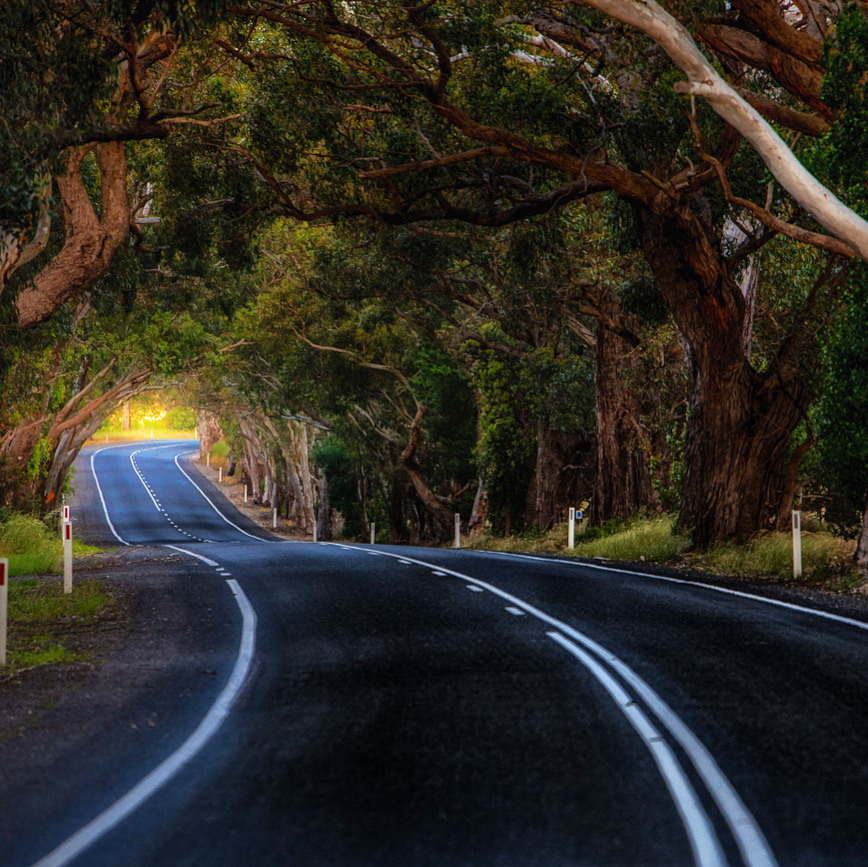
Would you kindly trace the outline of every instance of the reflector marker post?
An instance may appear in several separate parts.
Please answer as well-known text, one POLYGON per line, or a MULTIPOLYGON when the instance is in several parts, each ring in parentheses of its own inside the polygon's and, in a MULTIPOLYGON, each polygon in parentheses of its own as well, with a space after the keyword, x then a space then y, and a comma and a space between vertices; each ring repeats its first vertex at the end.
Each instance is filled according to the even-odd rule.
POLYGON ((8 577, 9 571, 8 562, 8 558, 0 558, 0 666, 6 666, 7 642, 8 598, 8 577))
POLYGON ((64 521, 63 526, 63 549, 64 571, 64 593, 69 595, 72 591, 72 525, 70 521, 64 521))

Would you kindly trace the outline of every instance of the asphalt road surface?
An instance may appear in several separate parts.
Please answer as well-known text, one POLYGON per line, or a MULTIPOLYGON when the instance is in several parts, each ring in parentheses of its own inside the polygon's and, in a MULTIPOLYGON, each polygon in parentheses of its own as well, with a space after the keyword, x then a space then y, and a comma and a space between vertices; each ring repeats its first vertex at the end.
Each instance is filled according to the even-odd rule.
POLYGON ((110 742, 79 773, 76 803, 40 836, 44 865, 297 865, 327 867, 559 867, 563 865, 868 865, 868 618, 864 604, 836 611, 835 601, 786 602, 700 581, 684 581, 555 558, 366 545, 294 543, 265 538, 188 465, 189 444, 113 446, 90 453, 77 478, 90 532, 118 545, 168 546, 189 553, 189 583, 219 617, 211 620, 214 678, 179 711, 155 746, 119 766, 110 742))

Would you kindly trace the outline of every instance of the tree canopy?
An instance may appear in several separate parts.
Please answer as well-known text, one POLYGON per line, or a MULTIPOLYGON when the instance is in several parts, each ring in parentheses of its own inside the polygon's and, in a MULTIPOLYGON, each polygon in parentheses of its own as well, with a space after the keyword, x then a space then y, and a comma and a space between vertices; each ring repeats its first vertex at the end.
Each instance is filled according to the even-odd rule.
POLYGON ((801 439, 819 397, 832 418, 830 370, 860 304, 850 263, 866 256, 863 76, 868 38, 867 10, 804 0, 530 2, 401 2, 73 3, 59 0, 34 5, 31 44, 22 35, 24 4, 12 3, 0 30, 4 174, 0 303, 9 324, 8 351, 30 354, 57 327, 112 329, 150 346, 148 382, 198 364, 202 405, 223 415, 245 464, 268 499, 279 480, 309 526, 324 482, 348 511, 350 469, 362 528, 371 508, 387 512, 395 536, 445 534, 451 512, 498 527, 549 526, 570 502, 589 500, 594 521, 674 506, 699 547, 787 523, 800 459, 814 438, 801 439), (153 311, 130 331, 131 316, 145 298, 153 311))

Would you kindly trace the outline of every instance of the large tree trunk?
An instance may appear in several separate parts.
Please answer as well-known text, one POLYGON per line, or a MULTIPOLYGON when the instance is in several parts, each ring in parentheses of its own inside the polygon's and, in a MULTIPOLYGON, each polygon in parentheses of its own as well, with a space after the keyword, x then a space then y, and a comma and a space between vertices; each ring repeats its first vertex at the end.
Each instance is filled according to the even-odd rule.
POLYGON ((589 520, 596 525, 616 517, 629 518, 652 503, 654 495, 649 468, 649 454, 646 441, 639 423, 640 410, 637 398, 629 384, 636 379, 630 375, 632 344, 619 334, 607 327, 602 318, 597 329, 595 375, 596 415, 596 461, 594 487, 589 520))
POLYGON ((323 475, 318 481, 319 489, 319 505, 317 517, 317 536, 319 541, 331 541, 333 537, 333 531, 329 491, 327 478, 323 475))
POLYGON ((404 490, 407 484, 399 470, 392 474, 387 484, 386 499, 389 505, 389 516, 392 533, 396 542, 403 543, 409 540, 409 535, 405 510, 405 501, 404 490))
POLYGON ((421 440, 421 422, 427 412, 427 407, 420 406, 417 411, 412 424, 408 444, 402 452, 402 463, 412 483, 417 494, 431 517, 435 535, 439 538, 446 538, 452 530, 454 518, 452 512, 439 500, 431 489, 420 466, 414 458, 421 440))
POLYGON ((688 394, 689 412, 685 435, 684 472, 679 520, 682 527, 693 532, 693 544, 701 549, 728 538, 743 538, 774 523, 785 484, 786 458, 793 434, 810 401, 810 392, 796 366, 774 363, 761 375, 752 368, 745 354, 744 321, 749 311, 740 289, 729 274, 711 234, 692 210, 673 206, 664 214, 641 213, 644 249, 665 299, 687 344, 688 394))
POLYGON ((540 421, 537 431, 537 451, 534 478, 531 486, 533 497, 533 508, 532 521, 537 530, 544 531, 566 518, 566 511, 570 502, 575 500, 574 482, 578 468, 576 460, 582 438, 577 434, 552 430, 547 421, 540 421))
POLYGON ((860 534, 858 538, 857 545, 853 560, 854 566, 862 570, 868 570, 868 500, 866 500, 865 508, 863 514, 863 520, 860 534))
MULTIPOLYGON (((204 458, 211 450, 215 444, 224 438, 224 435, 219 418, 215 415, 209 412, 199 412, 197 419, 197 424, 199 439, 199 450, 200 458, 204 458)), ((124 418, 128 411, 129 403, 124 403, 124 418)))
POLYGON ((122 141, 94 145, 100 176, 101 214, 97 215, 83 179, 82 163, 90 148, 73 148, 66 153, 66 172, 57 178, 62 204, 66 237, 63 247, 35 277, 32 285, 22 289, 18 297, 19 325, 22 329, 30 328, 48 319, 70 298, 91 286, 107 272, 115 253, 129 235, 130 207, 127 192, 127 164, 122 141))

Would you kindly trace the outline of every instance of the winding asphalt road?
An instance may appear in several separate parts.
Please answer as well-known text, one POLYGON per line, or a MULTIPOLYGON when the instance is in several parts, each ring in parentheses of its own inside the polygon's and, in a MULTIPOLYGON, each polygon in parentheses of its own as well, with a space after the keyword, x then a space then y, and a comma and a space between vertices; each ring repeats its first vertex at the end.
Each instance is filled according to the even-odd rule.
POLYGON ((842 615, 834 600, 789 601, 701 581, 687 581, 556 558, 349 544, 290 543, 271 539, 249 523, 189 466, 189 443, 111 447, 92 452, 79 473, 90 530, 119 545, 159 545, 189 553, 189 580, 220 615, 214 626, 214 679, 159 743, 161 752, 109 771, 111 744, 81 780, 81 801, 43 837, 45 854, 38 865, 265 865, 423 867, 558 867, 562 865, 868 865, 868 607, 854 602, 842 615))

